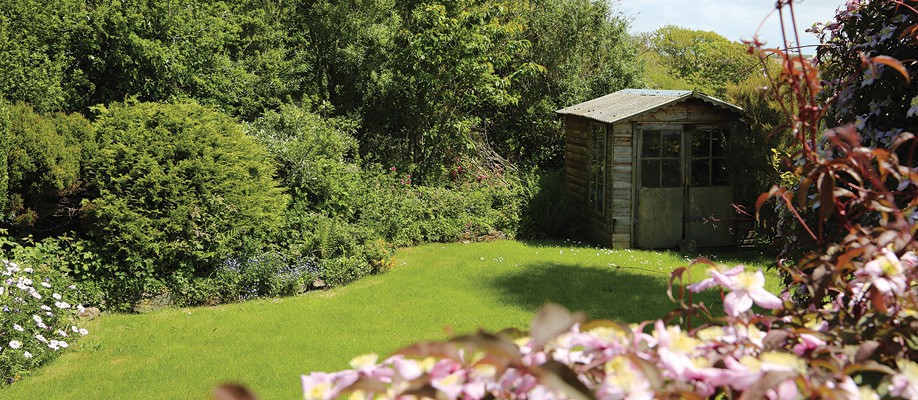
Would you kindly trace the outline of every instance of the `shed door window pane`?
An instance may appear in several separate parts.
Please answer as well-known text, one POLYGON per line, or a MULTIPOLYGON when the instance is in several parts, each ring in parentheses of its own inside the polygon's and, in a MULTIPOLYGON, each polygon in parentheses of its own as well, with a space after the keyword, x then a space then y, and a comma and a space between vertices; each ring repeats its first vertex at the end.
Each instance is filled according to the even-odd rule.
POLYGON ((691 134, 692 151, 690 167, 691 171, 691 185, 695 187, 716 186, 723 186, 728 184, 727 180, 726 165, 724 154, 725 129, 698 128, 691 134))
POLYGON ((674 131, 668 130, 662 132, 662 157, 671 158, 681 158, 681 142, 682 138, 681 131, 674 131))
POLYGON ((651 159, 649 160, 642 160, 641 167, 641 181, 643 187, 652 188, 656 188, 661 186, 661 176, 660 161, 655 159, 651 159))
POLYGON ((647 188, 670 187, 677 187, 683 185, 682 131, 670 129, 666 130, 650 129, 641 131, 641 186, 647 188))
POLYGON ((682 186, 682 175, 681 173, 682 159, 662 159, 662 187, 677 187, 682 186))
POLYGON ((692 149, 692 157, 710 157, 710 146, 709 139, 710 137, 707 131, 696 131, 691 135, 692 149))
POLYGON ((726 163, 723 158, 713 158, 712 161, 712 186, 727 185, 727 178, 726 163))
POLYGON ((647 131, 643 131, 642 144, 642 151, 641 155, 644 157, 660 157, 660 131, 654 130, 649 130, 647 131))
POLYGON ((724 131, 716 129, 711 131, 711 149, 713 157, 724 157, 724 131))
POLYGON ((709 186, 710 168, 710 160, 706 159, 701 159, 699 160, 693 160, 691 166, 691 182, 692 186, 709 186))
POLYGON ((605 125, 599 124, 591 124, 589 134, 589 188, 588 199, 591 210, 600 214, 604 214, 605 194, 606 138, 606 132, 605 125))

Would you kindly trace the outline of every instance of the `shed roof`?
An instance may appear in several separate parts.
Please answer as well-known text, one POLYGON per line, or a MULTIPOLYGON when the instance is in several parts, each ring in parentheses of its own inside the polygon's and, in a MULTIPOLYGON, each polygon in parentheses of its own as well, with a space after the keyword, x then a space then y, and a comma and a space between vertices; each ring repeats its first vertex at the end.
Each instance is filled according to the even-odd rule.
POLYGON ((742 108, 719 99, 704 94, 697 91, 679 90, 624 89, 607 95, 556 111, 558 114, 580 116, 606 123, 613 123, 623 120, 673 104, 685 101, 692 98, 702 100, 715 106, 735 112, 743 112, 742 108))

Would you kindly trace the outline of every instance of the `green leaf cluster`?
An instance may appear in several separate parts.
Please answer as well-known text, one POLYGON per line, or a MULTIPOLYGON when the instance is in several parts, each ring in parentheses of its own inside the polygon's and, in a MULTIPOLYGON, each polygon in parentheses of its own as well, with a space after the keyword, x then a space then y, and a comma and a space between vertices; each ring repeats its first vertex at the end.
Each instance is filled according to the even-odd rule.
POLYGON ((723 98, 726 94, 728 85, 739 83, 751 75, 761 71, 758 58, 748 53, 748 46, 727 39, 713 32, 688 29, 671 25, 667 25, 643 37, 644 47, 641 58, 645 63, 645 79, 649 87, 657 89, 675 89, 692 90, 697 89, 707 94, 723 98))
POLYGON ((191 276, 205 275, 229 256, 249 253, 263 246, 283 225, 282 215, 288 200, 273 178, 275 171, 265 151, 232 119, 205 106, 189 102, 171 104, 130 102, 114 104, 101 110, 97 123, 98 150, 88 162, 88 177, 95 192, 83 207, 91 222, 88 233, 119 269, 114 274, 126 274, 133 278, 162 279, 176 273, 191 276))
POLYGON ((39 114, 26 104, 19 103, 2 107, 4 136, 0 145, 3 162, 0 166, 4 176, 3 183, 5 194, 0 202, 0 209, 13 226, 26 231, 58 230, 60 225, 67 225, 72 214, 78 206, 78 198, 84 187, 81 177, 84 157, 93 147, 92 140, 93 128, 90 122, 81 115, 57 113, 39 114))

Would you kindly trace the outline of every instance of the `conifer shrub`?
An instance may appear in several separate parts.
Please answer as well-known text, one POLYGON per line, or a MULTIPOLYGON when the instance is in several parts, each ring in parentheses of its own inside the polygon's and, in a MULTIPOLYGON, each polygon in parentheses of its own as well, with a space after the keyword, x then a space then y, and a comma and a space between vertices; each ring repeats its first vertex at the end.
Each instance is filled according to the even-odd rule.
POLYGON ((30 105, 22 103, 0 107, 0 131, 3 137, 0 142, 0 210, 14 229, 28 233, 34 231, 58 231, 59 227, 67 225, 72 215, 61 210, 75 210, 78 201, 74 200, 83 189, 82 168, 84 160, 93 147, 91 123, 81 115, 57 113, 42 114, 35 112, 30 105))
MULTIPOLYGON (((96 273, 113 279, 137 282, 144 292, 163 290, 163 283, 207 275, 229 257, 257 252, 276 234, 283 224, 283 215, 288 199, 273 178, 275 171, 266 152, 229 117, 205 106, 189 102, 166 104, 129 101, 102 108, 97 121, 98 150, 88 162, 88 174, 92 187, 92 199, 84 202, 83 207, 89 223, 88 234, 96 242, 101 253, 112 262, 106 263, 108 270, 96 273)), ((145 293, 133 293, 138 299, 145 293)))

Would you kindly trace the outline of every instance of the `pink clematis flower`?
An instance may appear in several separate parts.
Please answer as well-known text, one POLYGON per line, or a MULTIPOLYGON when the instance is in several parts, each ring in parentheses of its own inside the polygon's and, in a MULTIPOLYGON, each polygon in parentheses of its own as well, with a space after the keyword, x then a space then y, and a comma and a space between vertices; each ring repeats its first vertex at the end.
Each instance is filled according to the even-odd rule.
POLYGON ((908 286, 907 280, 904 274, 904 267, 895 253, 888 249, 884 248, 881 252, 881 256, 865 264, 863 268, 855 272, 855 276, 857 280, 870 282, 881 293, 887 295, 891 294, 900 295, 904 294, 908 286))
POLYGON ((728 286, 728 282, 743 272, 746 266, 738 265, 729 269, 725 266, 720 266, 720 265, 707 270, 709 277, 698 282, 687 286, 687 289, 695 293, 703 291, 716 286, 728 286))
POLYGON ((359 376, 356 371, 345 370, 341 372, 329 374, 330 373, 317 372, 307 375, 303 375, 301 379, 304 396, 304 400, 329 400, 337 398, 341 393, 345 389, 358 380, 359 376))
POLYGON ((912 361, 898 360, 897 365, 899 371, 892 379, 892 383, 890 389, 890 394, 907 399, 918 399, 918 363, 912 361))
POLYGON ((781 299, 764 289, 765 279, 761 269, 754 273, 744 272, 729 278, 726 286, 732 291, 724 297, 724 307, 727 314, 735 317, 747 311, 752 307, 753 303, 767 309, 777 309, 783 306, 781 299))

